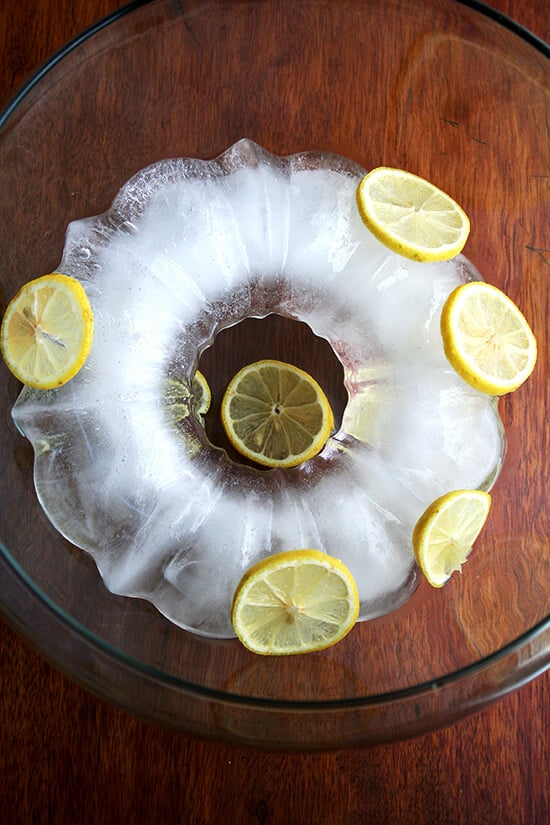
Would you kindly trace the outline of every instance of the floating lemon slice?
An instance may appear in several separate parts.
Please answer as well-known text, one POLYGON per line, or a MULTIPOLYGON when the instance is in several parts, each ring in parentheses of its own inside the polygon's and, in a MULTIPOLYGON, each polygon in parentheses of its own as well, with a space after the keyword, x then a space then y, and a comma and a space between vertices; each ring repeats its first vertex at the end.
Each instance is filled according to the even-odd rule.
POLYGON ((208 383, 203 373, 197 370, 192 380, 192 386, 191 384, 195 405, 195 414, 201 418, 208 412, 211 402, 211 391, 208 383))
POLYGON ((0 344, 3 357, 10 371, 24 384, 39 389, 49 389, 63 385, 77 373, 86 361, 91 347, 93 335, 93 313, 83 287, 76 279, 55 272, 26 283, 10 302, 3 318, 0 334, 0 344))
POLYGON ((264 360, 250 364, 239 371, 230 382, 222 399, 221 412, 222 422, 230 442, 239 453, 263 466, 272 467, 293 467, 313 457, 323 448, 334 425, 333 414, 329 403, 319 384, 304 371, 292 365, 272 360, 264 360))
POLYGON ((317 651, 333 645, 344 637, 356 622, 359 610, 359 597, 353 576, 342 562, 318 550, 304 549, 279 553, 262 560, 244 574, 235 592, 231 615, 234 630, 241 642, 251 651, 265 655, 288 655, 317 651))
POLYGON ((460 285, 449 296, 443 307, 441 318, 441 331, 445 353, 450 363, 461 377, 471 385, 491 395, 499 396, 515 390, 528 378, 535 366, 537 355, 536 340, 525 318, 512 300, 496 287, 478 281, 460 285))
POLYGON ((385 167, 380 167, 371 171, 361 180, 356 193, 357 204, 362 220, 376 238, 396 253, 408 258, 425 262, 445 260, 455 257, 462 250, 468 237, 470 228, 469 219, 461 208, 452 198, 428 181, 407 171, 385 167))
POLYGON ((432 502, 419 519, 414 528, 412 540, 416 560, 429 583, 435 587, 442 587, 455 571, 460 571, 485 523, 491 506, 491 498, 488 493, 477 490, 458 490, 446 494, 432 502))

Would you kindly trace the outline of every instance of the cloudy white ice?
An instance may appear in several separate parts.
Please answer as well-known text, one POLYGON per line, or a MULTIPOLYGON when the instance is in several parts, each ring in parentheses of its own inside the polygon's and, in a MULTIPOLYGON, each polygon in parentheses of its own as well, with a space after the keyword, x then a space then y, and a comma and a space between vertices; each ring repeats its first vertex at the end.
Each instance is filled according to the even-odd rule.
POLYGON ((460 488, 490 488, 500 468, 505 443, 495 400, 466 385, 445 361, 439 329, 440 310, 448 294, 459 283, 481 277, 463 255, 446 263, 421 264, 403 259, 382 246, 361 223, 355 204, 355 189, 365 170, 342 158, 313 152, 280 159, 244 139, 214 161, 168 160, 141 171, 121 191, 107 214, 69 224, 60 270, 82 281, 96 316, 91 356, 79 374, 63 388, 46 392, 24 389, 12 412, 17 425, 35 446, 35 490, 46 513, 59 532, 92 555, 109 590, 148 599, 174 623, 195 632, 220 637, 231 636, 230 609, 233 592, 244 571, 257 560, 279 551, 312 546, 342 559, 352 571, 360 594, 362 620, 391 611, 408 599, 418 582, 410 538, 414 524, 429 502, 447 491, 460 488), (343 365, 349 400, 340 430, 332 435, 320 456, 292 470, 259 471, 231 462, 224 452, 209 445, 200 422, 191 414, 174 423, 167 400, 167 380, 182 381, 184 408, 188 389, 200 354, 219 330, 250 316, 260 317, 272 312, 306 322, 318 336, 328 339, 343 365))

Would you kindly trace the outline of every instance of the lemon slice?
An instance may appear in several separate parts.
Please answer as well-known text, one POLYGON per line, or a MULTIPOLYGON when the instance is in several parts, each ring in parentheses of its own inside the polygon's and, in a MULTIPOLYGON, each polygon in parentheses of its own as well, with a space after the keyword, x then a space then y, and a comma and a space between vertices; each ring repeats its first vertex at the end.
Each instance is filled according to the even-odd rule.
POLYGON ((459 286, 448 297, 443 308, 441 318, 441 333, 446 356, 457 373, 469 384, 491 395, 499 396, 515 390, 528 378, 535 366, 537 355, 536 340, 524 316, 511 299, 495 286, 476 281, 459 286))
POLYGON ((22 383, 34 388, 49 389, 63 385, 77 373, 86 361, 92 344, 94 322, 92 309, 82 285, 74 278, 58 273, 45 275, 25 284, 8 304, 2 323, 0 334, 0 344, 3 357, 9 369, 22 383))
POLYGON ((385 167, 378 167, 370 172, 361 180, 356 193, 357 204, 362 220, 376 238, 393 251, 405 257, 423 262, 446 260, 455 256, 463 249, 469 234, 470 226, 469 219, 461 208, 451 197, 423 178, 403 170, 385 167))
POLYGON ((317 550, 305 549, 287 551, 270 556, 250 568, 243 576, 235 592, 231 615, 234 630, 241 642, 251 651, 265 655, 288 655, 317 651, 333 645, 344 637, 356 622, 359 610, 359 597, 353 576, 341 561, 317 550))
POLYGON ((442 587, 455 571, 460 571, 485 523, 491 506, 491 498, 488 493, 478 490, 459 490, 445 494, 430 504, 419 519, 414 528, 412 540, 416 560, 429 583, 435 587, 442 587))
POLYGON ((334 425, 333 414, 329 403, 319 384, 304 371, 290 364, 272 360, 264 360, 250 364, 239 371, 230 382, 222 400, 221 410, 222 422, 230 442, 240 454, 264 466, 271 467, 293 467, 311 458, 319 452, 326 442, 334 425))
POLYGON ((205 376, 197 370, 191 382, 191 388, 186 380, 171 378, 165 378, 163 386, 163 402, 170 421, 177 423, 182 421, 190 415, 191 409, 190 402, 193 397, 193 409, 195 417, 201 422, 210 407, 211 401, 211 391, 205 376))
POLYGON ((203 373, 197 370, 192 380, 192 386, 191 384, 195 405, 195 414, 201 419, 209 410, 211 402, 211 391, 207 381, 203 373))

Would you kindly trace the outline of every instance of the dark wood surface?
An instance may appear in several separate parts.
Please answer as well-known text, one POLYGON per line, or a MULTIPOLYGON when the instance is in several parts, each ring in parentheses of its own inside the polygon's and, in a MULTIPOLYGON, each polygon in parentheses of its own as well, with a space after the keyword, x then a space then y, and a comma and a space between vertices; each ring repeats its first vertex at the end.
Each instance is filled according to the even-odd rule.
MULTIPOLYGON (((504 825, 550 822, 550 671, 483 713, 441 731, 405 743, 354 751, 303 756, 259 753, 206 743, 154 727, 130 717, 87 694, 53 669, 4 623, 0 621, 0 823, 107 823, 114 822, 283 824, 304 823, 497 823, 504 825)), ((123 3, 114 0, 8 0, 0 5, 0 101, 5 102, 38 65, 83 28, 123 3)), ((494 0, 493 5, 548 41, 549 9, 547 0, 494 0)))

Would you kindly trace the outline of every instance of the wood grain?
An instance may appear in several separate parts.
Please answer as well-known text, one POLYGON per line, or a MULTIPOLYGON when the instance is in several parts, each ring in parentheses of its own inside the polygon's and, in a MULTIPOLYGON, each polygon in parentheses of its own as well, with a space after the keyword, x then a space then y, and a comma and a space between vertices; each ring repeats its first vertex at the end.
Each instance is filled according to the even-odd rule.
MULTIPOLYGON (((349 752, 291 756, 253 752, 203 742, 148 725, 96 699, 57 673, 2 621, 0 631, 0 823, 117 823, 125 821, 171 823, 234 823, 276 825, 299 823, 421 823, 543 825, 550 820, 550 790, 547 778, 550 759, 550 672, 484 712, 438 732, 405 743, 349 752)), ((0 6, 0 46, 4 57, 0 77, 0 100, 6 101, 33 70, 66 41, 106 13, 124 4, 113 0, 22 0, 0 6)), ((548 40, 548 5, 536 0, 497 0, 492 4, 548 40)))

